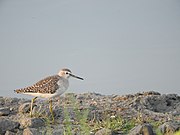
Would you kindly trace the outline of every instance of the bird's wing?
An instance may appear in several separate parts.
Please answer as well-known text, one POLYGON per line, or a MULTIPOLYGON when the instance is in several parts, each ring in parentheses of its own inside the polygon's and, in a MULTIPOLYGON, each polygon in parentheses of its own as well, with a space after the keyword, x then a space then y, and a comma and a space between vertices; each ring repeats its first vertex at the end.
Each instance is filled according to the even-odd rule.
POLYGON ((29 93, 27 92, 34 93, 48 93, 52 94, 56 92, 56 91, 59 87, 57 83, 60 77, 61 76, 55 75, 54 76, 50 76, 39 81, 35 84, 31 86, 25 88, 14 90, 18 93, 29 93))

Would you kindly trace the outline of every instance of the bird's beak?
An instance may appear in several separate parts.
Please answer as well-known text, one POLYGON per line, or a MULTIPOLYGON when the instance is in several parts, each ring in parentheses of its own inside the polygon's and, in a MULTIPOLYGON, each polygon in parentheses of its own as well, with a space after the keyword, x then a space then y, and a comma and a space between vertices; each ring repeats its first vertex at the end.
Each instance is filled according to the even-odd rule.
POLYGON ((76 76, 72 74, 69 75, 71 76, 78 79, 85 80, 83 78, 76 76))

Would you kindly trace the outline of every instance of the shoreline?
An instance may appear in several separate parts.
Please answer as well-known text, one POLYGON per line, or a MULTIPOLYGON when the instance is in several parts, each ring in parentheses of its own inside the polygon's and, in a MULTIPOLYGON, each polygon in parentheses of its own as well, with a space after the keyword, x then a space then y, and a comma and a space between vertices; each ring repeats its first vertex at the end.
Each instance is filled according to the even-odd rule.
POLYGON ((58 134, 62 134, 68 131, 66 128, 70 126, 73 134, 82 132, 81 126, 81 119, 85 121, 84 126, 84 132, 91 132, 92 135, 98 135, 99 132, 106 132, 110 134, 132 134, 138 132, 142 132, 144 128, 148 128, 148 132, 156 133, 158 131, 164 134, 167 132, 166 129, 168 126, 168 132, 172 132, 173 134, 180 129, 180 96, 177 94, 161 94, 157 92, 152 91, 123 95, 104 95, 97 93, 85 93, 81 94, 69 93, 65 93, 63 96, 53 99, 53 112, 55 116, 55 124, 51 123, 49 108, 47 101, 39 99, 37 99, 33 108, 33 115, 32 119, 29 115, 30 105, 31 100, 22 98, 0 97, 0 134, 26 134, 31 133, 46 134, 49 132, 54 135, 58 134), (124 121, 124 125, 119 125, 118 120, 124 121), (130 124, 131 128, 122 127, 126 124, 130 124), (120 126, 116 127, 111 126, 113 121, 114 126, 120 126), (102 124, 103 120, 106 124, 102 124), (99 122, 99 127, 93 125, 98 125, 99 122), (128 123, 129 120, 132 123, 128 123), (109 123, 110 127, 107 126, 109 123), (79 117, 80 119, 76 118, 79 117))

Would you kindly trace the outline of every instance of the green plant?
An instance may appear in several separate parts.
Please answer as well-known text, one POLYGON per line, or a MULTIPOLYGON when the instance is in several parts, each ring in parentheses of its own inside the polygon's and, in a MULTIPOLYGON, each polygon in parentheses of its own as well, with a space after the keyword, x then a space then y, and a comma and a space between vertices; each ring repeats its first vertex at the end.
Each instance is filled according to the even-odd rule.
POLYGON ((133 119, 129 120, 127 119, 124 121, 126 121, 122 127, 122 130, 126 133, 130 131, 135 125, 136 124, 134 120, 133 119))
POLYGON ((178 130, 178 131, 173 134, 175 135, 180 135, 180 130, 178 130))
POLYGON ((80 126, 80 133, 83 134, 89 134, 90 130, 90 128, 88 124, 87 117, 88 119, 89 110, 87 109, 81 110, 81 111, 76 108, 74 109, 75 113, 78 123, 80 126))
POLYGON ((73 94, 69 94, 67 97, 69 102, 69 104, 64 107, 64 113, 65 121, 64 125, 65 129, 64 131, 64 135, 71 135, 72 133, 72 131, 77 132, 81 133, 79 134, 89 135, 90 133, 90 128, 88 124, 88 120, 87 120, 89 112, 89 109, 81 109, 80 111, 80 105, 75 98, 73 94), (68 111, 68 107, 69 107, 73 108, 74 116, 75 116, 74 119, 75 120, 73 124, 74 124, 74 127, 72 127, 70 120, 71 120, 70 117, 70 113, 68 111))
POLYGON ((159 129, 157 127, 155 130, 156 135, 163 135, 159 129))
POLYGON ((121 116, 113 117, 109 117, 109 116, 107 117, 101 121, 96 121, 94 126, 93 127, 94 131, 95 131, 102 128, 110 129, 115 132, 118 131, 123 131, 124 133, 128 133, 128 131, 132 129, 135 125, 135 121, 133 119, 131 120, 122 118, 121 116))
POLYGON ((70 118, 67 108, 64 108, 64 120, 65 118, 64 123, 64 135, 71 135, 72 133, 72 128, 70 120, 70 118))

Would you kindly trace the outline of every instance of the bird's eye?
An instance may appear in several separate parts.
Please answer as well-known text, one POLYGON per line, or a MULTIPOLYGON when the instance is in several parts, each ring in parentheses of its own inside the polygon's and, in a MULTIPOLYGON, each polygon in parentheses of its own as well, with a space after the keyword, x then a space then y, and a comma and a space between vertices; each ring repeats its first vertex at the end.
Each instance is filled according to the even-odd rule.
POLYGON ((69 74, 67 71, 66 74, 69 74))

